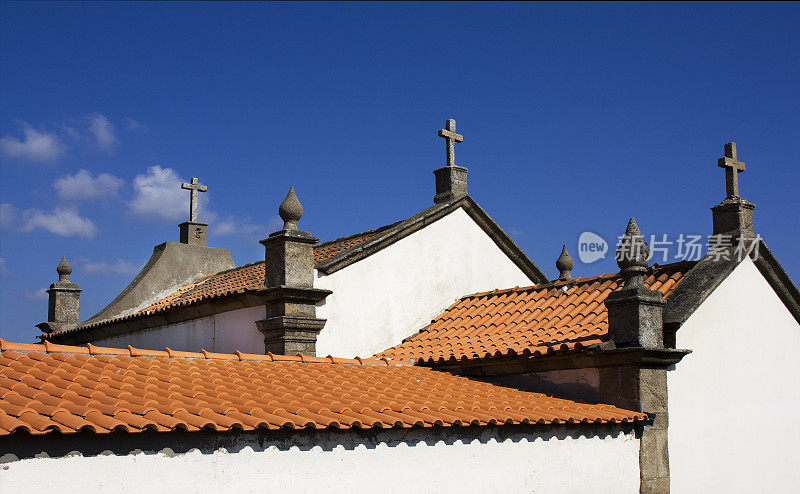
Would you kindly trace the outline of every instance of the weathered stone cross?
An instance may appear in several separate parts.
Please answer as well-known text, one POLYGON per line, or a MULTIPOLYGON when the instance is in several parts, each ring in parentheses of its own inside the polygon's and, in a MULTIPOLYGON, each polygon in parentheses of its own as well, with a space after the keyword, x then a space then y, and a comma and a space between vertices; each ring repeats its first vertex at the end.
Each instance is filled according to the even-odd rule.
POLYGON ((738 173, 745 171, 745 163, 737 160, 737 152, 735 142, 729 142, 724 145, 724 151, 725 157, 718 159, 718 166, 725 168, 726 176, 726 190, 728 198, 739 196, 738 173))
POLYGON ((190 222, 197 222, 198 194, 198 192, 207 192, 207 187, 203 185, 198 184, 198 178, 191 178, 191 183, 182 183, 180 188, 190 190, 190 222))
POLYGON ((445 139, 446 143, 447 165, 451 167, 455 166, 454 147, 455 143, 459 143, 463 141, 463 136, 455 132, 456 128, 456 124, 454 119, 448 119, 446 122, 446 129, 441 129, 437 132, 439 136, 445 139))

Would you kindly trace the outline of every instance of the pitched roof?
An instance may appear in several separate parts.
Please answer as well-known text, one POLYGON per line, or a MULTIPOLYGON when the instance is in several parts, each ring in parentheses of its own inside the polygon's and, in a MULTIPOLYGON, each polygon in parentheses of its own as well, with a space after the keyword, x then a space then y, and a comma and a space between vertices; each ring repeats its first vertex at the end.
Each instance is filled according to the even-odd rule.
POLYGON ((608 405, 592 405, 504 387, 422 367, 390 365, 388 361, 263 355, 198 353, 105 348, 90 345, 77 347, 49 344, 38 345, 11 343, 0 340, 0 436, 22 431, 32 434, 121 431, 137 432, 149 429, 159 431, 211 429, 217 431, 292 428, 369 428, 455 426, 509 424, 616 423, 644 420, 647 416, 608 405))
MULTIPOLYGON (((377 355, 398 361, 412 360, 431 363, 437 361, 477 359, 511 355, 536 355, 577 349, 601 343, 607 338, 608 328, 607 311, 603 302, 609 293, 621 287, 622 277, 618 273, 549 284, 479 293, 461 298, 420 331, 399 344, 377 355)), ((696 263, 685 261, 667 265, 650 267, 645 283, 652 289, 658 290, 666 297, 696 263)))
MULTIPOLYGON (((409 218, 386 226, 326 242, 315 246, 315 267, 322 272, 329 274, 360 260, 415 232, 459 208, 463 208, 509 258, 534 281, 544 282, 547 278, 524 253, 470 196, 464 196, 451 202, 436 204, 409 218)), ((39 338, 64 343, 84 342, 80 336, 87 331, 136 320, 198 303, 264 290, 264 261, 258 261, 201 278, 195 282, 182 287, 169 295, 132 314, 83 324, 72 329, 43 334, 39 338)))

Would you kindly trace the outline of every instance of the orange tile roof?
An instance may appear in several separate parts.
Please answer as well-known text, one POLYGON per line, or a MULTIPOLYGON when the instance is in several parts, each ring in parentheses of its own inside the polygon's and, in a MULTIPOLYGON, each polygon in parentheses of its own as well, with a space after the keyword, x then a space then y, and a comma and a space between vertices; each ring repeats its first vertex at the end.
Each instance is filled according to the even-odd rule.
MULTIPOLYGON (((426 327, 400 344, 377 355, 399 361, 438 362, 451 360, 476 359, 510 355, 538 355, 560 351, 569 351, 600 343, 607 339, 608 327, 607 312, 603 302, 611 291, 617 290, 622 284, 622 277, 618 273, 587 278, 580 278, 568 283, 560 282, 549 284, 479 293, 461 298, 447 309, 426 327)), ((645 282, 650 289, 658 290, 666 297, 696 262, 684 262, 651 267, 645 282)))
POLYGON ((48 344, 38 345, 0 342, 0 436, 22 431, 32 434, 90 431, 102 433, 118 430, 131 432, 211 429, 217 431, 292 428, 369 428, 455 426, 509 424, 616 423, 644 420, 647 416, 608 405, 586 404, 490 384, 422 367, 393 365, 376 359, 348 359, 237 354, 223 354, 103 348, 90 345, 82 347, 48 344))

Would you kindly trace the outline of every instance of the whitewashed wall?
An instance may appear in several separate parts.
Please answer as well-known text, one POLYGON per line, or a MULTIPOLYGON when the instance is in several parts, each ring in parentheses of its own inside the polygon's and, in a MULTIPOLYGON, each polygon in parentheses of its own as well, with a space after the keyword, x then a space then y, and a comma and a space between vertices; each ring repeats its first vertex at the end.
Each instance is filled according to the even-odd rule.
MULTIPOLYGON (((317 317, 328 319, 318 338, 316 355, 357 356, 368 357, 400 342, 429 323, 432 319, 461 296, 480 291, 533 284, 527 277, 461 208, 430 225, 370 256, 329 275, 317 273, 315 287, 333 290, 332 294, 317 309, 317 317)), ((174 350, 229 352, 264 353, 263 337, 256 327, 255 321, 264 318, 264 307, 251 307, 146 331, 97 341, 93 344, 114 347, 130 345, 138 348, 161 349, 167 346, 174 350)))
POLYGON ((800 436, 800 422, 796 417, 800 404, 800 360, 796 353, 800 347, 800 327, 751 261, 747 259, 730 274, 677 332, 677 347, 694 350, 668 373, 669 399, 669 446, 672 493, 715 492, 738 493, 766 492, 795 492, 800 482, 796 446, 800 436))
POLYGON ((264 354, 263 336, 256 327, 255 321, 264 318, 264 306, 258 306, 235 310, 193 320, 130 334, 99 340, 92 343, 99 346, 122 347, 129 345, 138 348, 160 350, 168 347, 174 350, 197 351, 204 349, 211 352, 232 353, 238 350, 247 353, 264 354))
POLYGON ((492 240, 462 209, 458 209, 423 229, 360 261, 330 275, 318 274, 315 286, 332 290, 332 294, 317 309, 318 317, 329 319, 318 338, 317 355, 369 356, 396 344, 428 324, 437 315, 463 295, 500 288, 532 285, 531 281, 499 248, 492 240))
POLYGON ((12 461, 5 457, 0 469, 0 491, 4 493, 134 493, 219 492, 250 493, 321 492, 334 493, 360 491, 387 493, 404 492, 470 493, 475 492, 520 493, 637 493, 639 486, 638 453, 639 441, 631 434, 615 430, 599 436, 562 429, 558 434, 518 433, 499 439, 490 427, 479 437, 464 437, 455 429, 439 432, 411 431, 379 433, 374 440, 363 440, 359 435, 344 431, 315 434, 304 442, 290 447, 267 440, 261 447, 255 438, 238 440, 224 448, 205 450, 193 449, 177 455, 170 449, 125 455, 111 454, 92 456, 73 455, 57 458, 34 458, 12 461))

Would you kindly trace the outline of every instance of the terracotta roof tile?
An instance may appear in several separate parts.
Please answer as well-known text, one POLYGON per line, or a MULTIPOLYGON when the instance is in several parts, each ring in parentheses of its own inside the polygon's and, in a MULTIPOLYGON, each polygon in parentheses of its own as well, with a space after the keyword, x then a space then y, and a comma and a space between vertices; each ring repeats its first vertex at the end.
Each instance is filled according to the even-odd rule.
POLYGON ((322 358, 303 356, 278 358, 272 355, 220 354, 181 352, 181 356, 164 356, 171 351, 151 352, 133 348, 122 350, 92 346, 76 347, 19 344, 0 341, 0 436, 22 431, 32 434, 86 432, 106 433, 116 430, 135 432, 151 429, 157 431, 210 429, 215 431, 291 428, 367 428, 452 426, 536 423, 540 424, 629 422, 646 419, 646 415, 606 405, 585 404, 473 380, 422 367, 389 364, 387 360, 322 358))
MULTIPOLYGON (((618 289, 622 282, 621 276, 617 273, 589 278, 580 278, 573 281, 478 293, 463 298, 454 303, 426 327, 400 344, 377 355, 398 361, 439 362, 455 359, 477 359, 509 355, 535 355, 574 350, 600 343, 607 338, 608 329, 607 312, 603 302, 611 291, 618 289)), ((681 262, 667 265, 651 267, 645 282, 651 289, 658 290, 666 297, 696 262, 681 262)))

